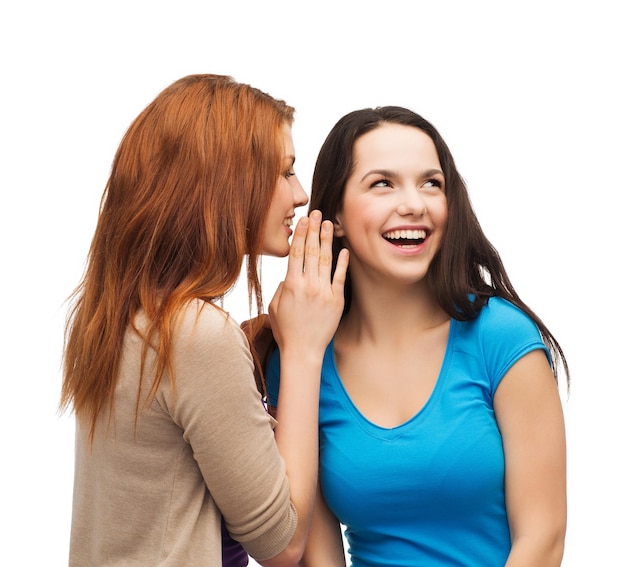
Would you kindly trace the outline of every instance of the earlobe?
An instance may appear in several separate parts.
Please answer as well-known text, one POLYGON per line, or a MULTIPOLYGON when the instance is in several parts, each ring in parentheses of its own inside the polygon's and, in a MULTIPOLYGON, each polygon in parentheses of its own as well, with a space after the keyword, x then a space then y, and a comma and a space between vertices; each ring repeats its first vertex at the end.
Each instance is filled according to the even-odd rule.
POLYGON ((334 238, 345 237, 345 232, 343 228, 341 219, 342 213, 341 211, 336 211, 335 217, 333 221, 334 233, 334 238))

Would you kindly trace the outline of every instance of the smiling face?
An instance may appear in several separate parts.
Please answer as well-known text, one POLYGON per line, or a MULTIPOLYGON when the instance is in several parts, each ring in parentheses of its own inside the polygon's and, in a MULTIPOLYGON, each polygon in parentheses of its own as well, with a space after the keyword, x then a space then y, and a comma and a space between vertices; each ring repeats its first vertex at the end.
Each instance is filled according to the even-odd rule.
POLYGON ((408 284, 423 280, 433 259, 440 247, 447 220, 447 204, 445 192, 445 180, 434 144, 430 137, 418 128, 392 123, 385 123, 357 139, 354 146, 354 169, 346 184, 341 209, 336 216, 335 235, 343 237, 345 246, 351 250, 350 268, 353 279, 366 274, 371 278, 408 284))
POLYGON ((290 126, 286 124, 283 129, 284 143, 283 168, 274 192, 266 221, 263 238, 263 254, 271 256, 283 257, 289 254, 289 238, 292 234, 291 226, 295 215, 295 208, 305 205, 308 201, 308 197, 301 185, 294 171, 295 153, 290 126))

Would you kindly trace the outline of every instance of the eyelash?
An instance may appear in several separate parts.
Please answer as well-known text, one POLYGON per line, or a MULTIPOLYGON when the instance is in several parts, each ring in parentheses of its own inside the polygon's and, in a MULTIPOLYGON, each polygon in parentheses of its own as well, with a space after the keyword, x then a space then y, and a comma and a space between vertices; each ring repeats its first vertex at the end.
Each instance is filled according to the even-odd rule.
POLYGON ((443 187, 442 186, 442 182, 436 179, 431 179, 427 180, 427 183, 431 183, 435 186, 439 188, 443 187))
MULTIPOLYGON (((384 185, 388 187, 392 185, 391 181, 387 179, 380 179, 371 184, 370 188, 373 188, 381 186, 381 184, 386 184, 384 185)), ((434 186, 438 188, 442 188, 443 185, 442 182, 437 179, 429 179, 424 183, 430 183, 434 186)))
POLYGON ((391 185, 389 184, 391 183, 387 180, 385 179, 381 179, 376 181, 370 185, 370 188, 374 188, 381 185, 381 184, 385 184, 387 186, 391 185))
POLYGON ((288 179, 293 176, 295 176, 295 172, 290 170, 289 170, 285 172, 284 176, 288 179))

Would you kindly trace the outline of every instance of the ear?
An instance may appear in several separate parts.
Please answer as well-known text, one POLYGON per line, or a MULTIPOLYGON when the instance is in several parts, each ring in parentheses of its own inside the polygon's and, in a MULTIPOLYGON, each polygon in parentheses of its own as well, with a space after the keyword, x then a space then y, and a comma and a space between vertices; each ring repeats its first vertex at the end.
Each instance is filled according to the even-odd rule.
POLYGON ((334 223, 333 221, 334 231, 334 237, 343 237, 345 236, 345 232, 342 225, 341 219, 341 215, 337 214, 334 223))

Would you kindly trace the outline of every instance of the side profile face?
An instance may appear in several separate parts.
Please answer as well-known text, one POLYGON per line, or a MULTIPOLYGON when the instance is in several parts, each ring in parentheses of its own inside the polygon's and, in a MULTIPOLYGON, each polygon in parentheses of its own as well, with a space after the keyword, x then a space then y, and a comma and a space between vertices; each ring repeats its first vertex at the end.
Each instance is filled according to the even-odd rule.
POLYGON ((283 163, 283 169, 278 181, 271 203, 265 226, 263 244, 263 254, 271 256, 283 257, 288 255, 290 246, 289 238, 292 234, 292 226, 296 208, 305 205, 308 201, 308 197, 301 185, 294 171, 295 152, 290 125, 286 124, 283 129, 284 144, 283 163))
POLYGON ((423 281, 433 259, 440 247, 447 220, 447 205, 444 177, 434 143, 428 135, 418 128, 392 123, 385 123, 356 140, 353 150, 354 170, 346 184, 341 208, 336 217, 335 235, 342 238, 351 253, 350 268, 353 277, 368 277, 375 281, 393 281, 403 285, 423 281))

